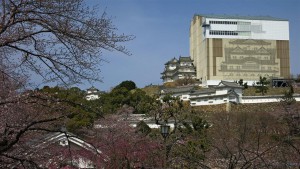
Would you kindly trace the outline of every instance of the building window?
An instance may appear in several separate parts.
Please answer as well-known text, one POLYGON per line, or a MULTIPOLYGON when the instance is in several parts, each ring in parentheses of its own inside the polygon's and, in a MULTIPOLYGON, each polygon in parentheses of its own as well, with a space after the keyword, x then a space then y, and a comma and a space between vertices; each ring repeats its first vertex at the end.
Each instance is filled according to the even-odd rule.
POLYGON ((237 25, 238 23, 234 21, 218 21, 212 20, 208 22, 210 23, 208 24, 226 24, 233 25, 237 25))
POLYGON ((234 31, 224 31, 214 30, 210 30, 209 33, 211 35, 228 35, 233 36, 238 35, 238 33, 234 31))

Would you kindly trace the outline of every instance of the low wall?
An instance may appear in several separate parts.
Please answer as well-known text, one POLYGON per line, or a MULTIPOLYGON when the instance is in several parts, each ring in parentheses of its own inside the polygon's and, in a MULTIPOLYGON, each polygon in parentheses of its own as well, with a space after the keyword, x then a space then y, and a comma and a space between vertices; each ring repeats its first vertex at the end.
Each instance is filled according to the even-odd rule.
MULTIPOLYGON (((241 102, 242 104, 253 103, 265 103, 276 102, 280 102, 282 99, 283 95, 275 95, 271 96, 242 96, 241 102)), ((296 95, 294 95, 294 97, 296 101, 300 101, 300 95, 298 94, 296 95)))

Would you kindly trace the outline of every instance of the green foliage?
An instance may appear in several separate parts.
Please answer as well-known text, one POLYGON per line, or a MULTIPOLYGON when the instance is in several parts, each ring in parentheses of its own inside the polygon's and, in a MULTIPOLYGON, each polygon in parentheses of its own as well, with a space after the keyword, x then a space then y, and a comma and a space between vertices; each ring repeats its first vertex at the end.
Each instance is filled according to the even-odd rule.
MULTIPOLYGON (((289 88, 287 87, 274 87, 276 88, 270 87, 268 90, 268 95, 281 95, 286 92, 288 92, 289 88)), ((243 91, 243 95, 246 96, 257 96, 261 95, 260 93, 256 93, 256 87, 249 86, 248 88, 243 91)), ((300 88, 294 88, 294 93, 300 93, 300 88)))
POLYGON ((129 91, 135 89, 136 89, 136 84, 132 81, 127 81, 129 80, 121 82, 118 86, 114 87, 116 88, 120 88, 124 87, 125 88, 129 91))
POLYGON ((147 135, 151 133, 151 128, 143 121, 139 121, 141 122, 138 122, 136 127, 136 131, 145 135, 147 135))
POLYGON ((155 85, 151 85, 147 86, 141 89, 141 90, 145 91, 148 96, 156 96, 158 94, 159 90, 159 87, 161 86, 155 85))
POLYGON ((68 114, 68 118, 66 122, 66 126, 69 131, 73 131, 73 132, 77 129, 84 127, 92 127, 92 125, 94 121, 97 117, 101 116, 101 114, 99 110, 100 106, 95 103, 97 102, 93 101, 87 101, 85 98, 85 92, 76 87, 74 87, 67 89, 59 87, 53 87, 45 86, 44 88, 40 90, 40 91, 48 94, 57 99, 60 104, 64 104, 68 108, 64 111, 68 114))
POLYGON ((197 131, 201 131, 209 128, 209 125, 207 121, 202 118, 198 116, 193 116, 192 121, 192 125, 194 130, 197 131))
POLYGON ((130 97, 130 101, 129 105, 135 108, 135 112, 133 113, 140 114, 145 114, 152 109, 152 103, 154 103, 156 101, 155 98, 148 95, 144 91, 140 89, 136 89, 131 92, 129 96, 130 97))
POLYGON ((149 111, 151 110, 152 104, 152 103, 156 101, 155 98, 152 97, 146 94, 146 92, 140 89, 136 89, 135 86, 134 82, 128 81, 124 81, 126 82, 123 82, 115 88, 109 93, 103 94, 99 100, 97 102, 101 105, 101 109, 104 114, 111 114, 116 113, 117 110, 121 108, 125 105, 127 105, 134 108, 134 112, 132 113, 141 114, 145 114, 149 111), (135 89, 132 88, 134 87, 135 89))
POLYGON ((243 79, 240 79, 238 82, 239 85, 242 86, 243 86, 243 79))
POLYGON ((292 85, 291 85, 289 90, 284 92, 284 95, 281 99, 281 101, 288 105, 290 105, 296 102, 295 98, 293 97, 294 91, 294 89, 292 85))
POLYGON ((267 94, 268 88, 268 86, 266 85, 270 84, 270 80, 269 82, 266 77, 264 77, 260 76, 259 80, 256 84, 258 85, 254 87, 256 87, 256 91, 257 93, 261 93, 263 96, 266 92, 267 94))
POLYGON ((244 87, 244 89, 248 89, 248 85, 246 81, 243 85, 244 87))
POLYGON ((206 158, 206 152, 209 151, 209 150, 211 146, 210 141, 208 136, 207 138, 207 133, 210 125, 208 123, 202 116, 202 115, 195 112, 192 112, 192 114, 189 114, 186 119, 186 122, 183 123, 184 127, 180 129, 180 132, 183 137, 183 139, 180 144, 175 144, 177 145, 173 147, 173 153, 172 155, 178 159, 180 159, 180 163, 183 163, 184 168, 196 168, 199 166, 203 165, 204 161, 206 158))

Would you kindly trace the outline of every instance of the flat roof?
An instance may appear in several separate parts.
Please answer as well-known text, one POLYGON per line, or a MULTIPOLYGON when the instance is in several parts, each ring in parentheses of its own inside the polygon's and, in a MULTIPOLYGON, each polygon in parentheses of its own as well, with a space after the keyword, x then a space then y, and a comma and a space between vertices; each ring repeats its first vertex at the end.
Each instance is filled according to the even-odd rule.
POLYGON ((273 17, 271 16, 248 16, 232 15, 224 15, 208 14, 196 14, 193 16, 200 16, 208 18, 226 19, 236 19, 253 20, 265 20, 282 21, 289 21, 286 19, 273 17))

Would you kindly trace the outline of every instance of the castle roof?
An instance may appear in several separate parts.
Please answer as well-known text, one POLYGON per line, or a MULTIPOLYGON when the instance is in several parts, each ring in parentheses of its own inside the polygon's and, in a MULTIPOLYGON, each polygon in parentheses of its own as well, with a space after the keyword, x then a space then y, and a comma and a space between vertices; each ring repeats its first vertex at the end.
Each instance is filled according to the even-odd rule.
POLYGON ((165 65, 172 64, 174 64, 178 62, 178 61, 175 57, 169 61, 165 63, 165 65))
POLYGON ((193 60, 189 57, 181 57, 180 55, 179 60, 179 62, 193 62, 193 60))

